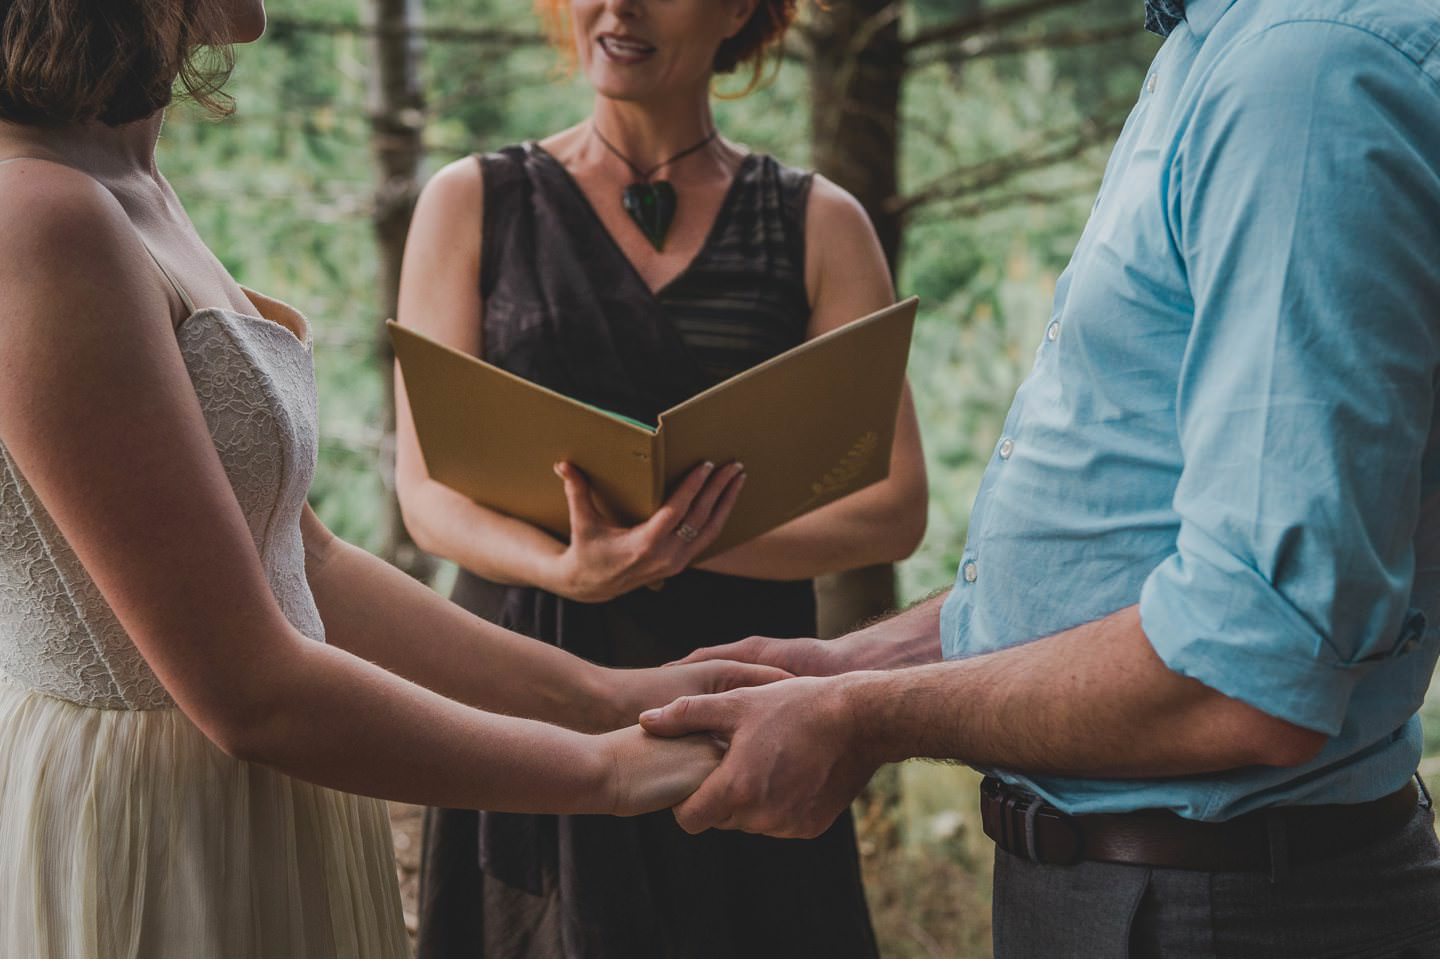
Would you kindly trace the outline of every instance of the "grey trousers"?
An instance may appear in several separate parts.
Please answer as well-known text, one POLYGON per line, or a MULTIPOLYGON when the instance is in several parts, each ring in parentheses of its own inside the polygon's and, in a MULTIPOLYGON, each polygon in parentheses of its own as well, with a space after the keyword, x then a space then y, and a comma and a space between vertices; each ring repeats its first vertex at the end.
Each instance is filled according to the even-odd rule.
POLYGON ((993 934, 996 957, 1159 957, 1440 956, 1440 846, 1434 830, 1433 808, 1423 796, 1421 805, 1404 830, 1356 852, 1294 869, 1272 882, 1269 873, 1207 873, 1092 862, 1067 867, 1039 865, 997 849, 995 862, 993 934))

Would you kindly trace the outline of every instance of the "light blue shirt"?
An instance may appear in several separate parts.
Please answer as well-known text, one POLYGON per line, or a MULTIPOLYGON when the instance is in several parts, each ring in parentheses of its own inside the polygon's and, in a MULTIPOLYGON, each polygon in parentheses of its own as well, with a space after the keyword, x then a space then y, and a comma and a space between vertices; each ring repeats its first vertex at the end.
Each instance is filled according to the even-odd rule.
POLYGON ((1285 720, 1330 737, 1318 759, 1298 768, 1256 768, 1172 780, 1087 780, 1002 774, 1072 813, 1163 807, 1197 819, 1220 819, 1275 803, 1364 802, 1400 788, 1417 766, 1421 749, 1419 710, 1440 649, 1440 423, 1436 421, 1440 347, 1440 0, 1188 0, 1186 15, 1157 55, 1109 164, 1091 217, 1063 276, 1032 373, 1017 394, 978 494, 957 584, 942 609, 942 641, 947 658, 988 653, 1085 623, 1139 602, 1143 630, 1169 668, 1285 720))

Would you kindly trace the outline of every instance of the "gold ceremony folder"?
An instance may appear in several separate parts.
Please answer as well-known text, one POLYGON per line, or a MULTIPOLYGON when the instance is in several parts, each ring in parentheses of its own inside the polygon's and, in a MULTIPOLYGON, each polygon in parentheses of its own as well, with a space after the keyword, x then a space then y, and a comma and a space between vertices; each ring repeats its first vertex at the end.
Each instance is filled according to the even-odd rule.
POLYGON ((563 485, 551 469, 565 459, 584 471, 606 512, 625 525, 645 521, 690 470, 703 461, 744 463, 748 478, 726 526, 708 552, 719 553, 886 477, 918 300, 914 297, 821 335, 728 379, 660 414, 653 428, 561 395, 395 323, 388 324, 429 475, 473 500, 564 537, 570 532, 563 485))

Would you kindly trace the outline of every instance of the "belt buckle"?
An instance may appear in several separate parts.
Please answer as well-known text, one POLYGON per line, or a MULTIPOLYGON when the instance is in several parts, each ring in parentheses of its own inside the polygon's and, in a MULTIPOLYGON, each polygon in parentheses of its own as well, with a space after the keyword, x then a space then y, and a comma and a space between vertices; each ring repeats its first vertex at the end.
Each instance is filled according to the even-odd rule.
POLYGON ((1000 803, 1000 831, 993 833, 999 848, 1037 864, 1072 866, 1083 860, 1083 833, 1077 821, 1071 816, 1050 805, 1033 793, 987 778, 988 785, 982 785, 985 794, 1000 803), (1063 845, 1053 845, 1054 839, 1047 840, 1046 852, 1041 850, 1036 822, 1041 818, 1056 824, 1049 827, 1050 832, 1063 831, 1068 837, 1063 845))

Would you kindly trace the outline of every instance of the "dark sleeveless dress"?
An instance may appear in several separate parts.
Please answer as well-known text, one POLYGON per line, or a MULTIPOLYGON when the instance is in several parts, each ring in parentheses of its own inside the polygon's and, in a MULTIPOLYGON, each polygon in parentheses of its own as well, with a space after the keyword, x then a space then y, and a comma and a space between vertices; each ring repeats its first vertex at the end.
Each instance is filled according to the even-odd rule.
MULTIPOLYGON (((703 248, 685 272, 655 295, 641 279, 561 163, 530 143, 483 157, 484 213, 481 290, 484 301, 484 359, 557 391, 652 424, 661 411, 804 340, 809 315, 804 273, 804 217, 811 177, 758 154, 745 158, 703 248)), ((420 956, 444 957, 875 956, 850 813, 818 839, 798 842, 723 831, 687 836, 667 811, 637 818, 541 816, 429 809, 421 869, 420 956)), ((782 637, 815 635, 815 603, 812 583, 759 581, 691 570, 669 579, 660 591, 641 589, 604 604, 579 604, 538 589, 501 586, 462 571, 451 598, 474 613, 607 666, 657 666, 699 648, 758 634, 782 637)))

